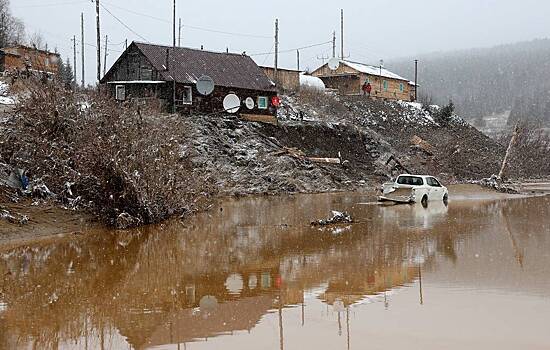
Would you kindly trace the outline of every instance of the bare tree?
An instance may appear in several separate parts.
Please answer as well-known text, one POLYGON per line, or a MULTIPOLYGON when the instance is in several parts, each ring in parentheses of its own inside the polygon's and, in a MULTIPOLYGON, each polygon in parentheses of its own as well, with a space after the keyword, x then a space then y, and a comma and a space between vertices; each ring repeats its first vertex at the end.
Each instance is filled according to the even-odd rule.
POLYGON ((0 0, 0 47, 23 43, 25 38, 25 30, 24 25, 22 21, 12 16, 9 5, 10 5, 9 0, 0 0))
POLYGON ((30 36, 28 41, 30 45, 31 46, 32 46, 36 48, 36 49, 43 50, 47 49, 47 43, 40 31, 36 31, 31 35, 30 36))

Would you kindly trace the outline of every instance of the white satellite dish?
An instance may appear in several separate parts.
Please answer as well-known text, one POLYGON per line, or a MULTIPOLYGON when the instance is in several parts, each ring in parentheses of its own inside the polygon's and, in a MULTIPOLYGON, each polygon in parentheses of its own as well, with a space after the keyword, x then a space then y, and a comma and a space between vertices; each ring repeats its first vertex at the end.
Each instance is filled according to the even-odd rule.
POLYGON ((250 97, 248 97, 245 101, 245 103, 246 107, 250 110, 254 109, 255 105, 254 99, 250 97))
POLYGON ((229 113, 234 114, 238 112, 240 108, 241 104, 241 100, 240 99, 237 95, 233 94, 229 94, 224 98, 223 102, 223 106, 225 111, 229 113))
POLYGON ((332 58, 328 61, 328 65, 329 69, 334 71, 338 69, 340 65, 340 60, 337 58, 332 58))
POLYGON ((196 87, 199 93, 202 95, 206 96, 211 94, 214 90, 215 85, 213 80, 210 76, 203 75, 197 80, 196 87))

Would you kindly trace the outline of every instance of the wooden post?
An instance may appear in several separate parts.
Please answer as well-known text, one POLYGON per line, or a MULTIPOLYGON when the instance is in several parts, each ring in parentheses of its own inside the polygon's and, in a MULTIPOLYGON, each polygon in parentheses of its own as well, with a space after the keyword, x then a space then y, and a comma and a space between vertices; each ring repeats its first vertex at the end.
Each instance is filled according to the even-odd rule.
POLYGON ((414 97, 415 95, 415 101, 413 102, 417 102, 418 100, 417 92, 418 86, 418 61, 419 60, 415 59, 415 86, 414 90, 415 92, 414 97))
POLYGON ((336 56, 336 31, 334 31, 333 34, 332 52, 332 57, 335 58, 336 56))
POLYGON ((274 76, 275 82, 277 85, 278 81, 278 62, 279 42, 279 24, 278 19, 276 19, 275 24, 275 49, 274 68, 274 76))
POLYGON ((343 61, 345 57, 344 56, 344 11, 345 10, 341 9, 341 58, 343 61))
POLYGON ((104 59, 103 72, 103 76, 105 76, 106 72, 107 63, 108 51, 108 35, 106 35, 105 38, 105 48, 104 59))
POLYGON ((173 3, 173 46, 175 49, 176 45, 176 0, 174 0, 173 3))
POLYGON ((85 88, 85 54, 84 33, 84 16, 82 12, 81 14, 81 62, 82 76, 81 78, 82 88, 85 88))
POLYGON ((100 20, 100 0, 96 0, 96 31, 97 39, 96 37, 97 45, 97 77, 98 83, 101 78, 101 41, 100 20))
POLYGON ((74 83, 73 87, 75 87, 78 85, 77 80, 77 60, 76 55, 77 57, 76 44, 76 35, 73 35, 73 40, 72 38, 73 44, 73 61, 74 79, 74 83))
POLYGON ((182 30, 181 18, 179 18, 178 35, 178 47, 181 47, 181 28, 182 30))
POLYGON ((520 130, 519 121, 518 121, 515 126, 513 134, 506 152, 506 154, 501 167, 498 177, 501 179, 503 178, 511 153, 519 135, 520 130))

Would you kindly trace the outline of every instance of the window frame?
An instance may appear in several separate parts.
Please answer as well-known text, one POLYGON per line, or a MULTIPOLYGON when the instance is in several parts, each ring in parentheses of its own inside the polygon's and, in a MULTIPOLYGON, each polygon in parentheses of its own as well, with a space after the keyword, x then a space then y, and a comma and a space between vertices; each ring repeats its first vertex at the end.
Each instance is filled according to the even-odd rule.
POLYGON ((427 181, 424 180, 424 178, 417 176, 399 176, 396 181, 396 183, 399 185, 414 186, 425 186, 427 181), (421 184, 415 184, 411 183, 415 180, 420 180, 421 182, 421 184), (400 182, 401 179, 407 179, 412 181, 406 181, 407 183, 400 182))
POLYGON ((400 92, 403 93, 405 92, 405 88, 403 83, 400 83, 400 92))
POLYGON ((192 105, 193 103, 193 90, 192 86, 184 86, 183 89, 181 97, 182 105, 192 105), (186 99, 185 97, 187 96, 188 98, 186 99))
POLYGON ((264 110, 267 110, 269 107, 269 100, 267 96, 258 96, 257 101, 258 110, 259 109, 264 110), (261 105, 263 104, 259 102, 261 101, 265 101, 265 105, 261 105))
POLYGON ((442 185, 436 178, 432 177, 428 177, 427 180, 427 184, 431 187, 437 188, 441 188, 443 187, 442 185))
POLYGON ((120 101, 125 101, 126 99, 126 85, 120 84, 119 85, 115 85, 115 100, 120 101), (119 93, 119 89, 120 91, 122 88, 123 93, 122 94, 122 99, 119 93))
POLYGON ((389 89, 389 83, 388 81, 384 79, 383 82, 383 89, 386 93, 389 89))

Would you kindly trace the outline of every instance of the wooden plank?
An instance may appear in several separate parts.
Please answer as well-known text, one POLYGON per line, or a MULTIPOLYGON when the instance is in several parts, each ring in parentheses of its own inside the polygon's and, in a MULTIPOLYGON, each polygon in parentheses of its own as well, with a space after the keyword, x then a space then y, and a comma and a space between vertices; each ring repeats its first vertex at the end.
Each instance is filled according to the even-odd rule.
POLYGON ((270 124, 278 126, 278 121, 277 117, 270 115, 247 114, 241 114, 240 117, 244 120, 254 122, 258 122, 270 124))
POLYGON ((306 157, 306 159, 312 162, 318 163, 335 164, 341 164, 341 160, 338 158, 322 158, 310 157, 306 157))

